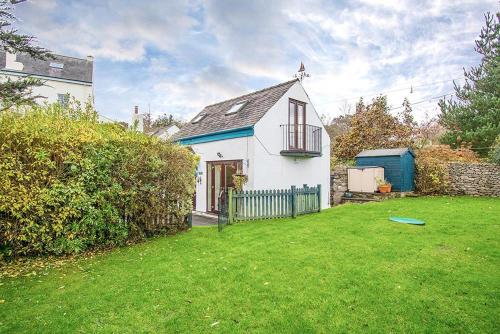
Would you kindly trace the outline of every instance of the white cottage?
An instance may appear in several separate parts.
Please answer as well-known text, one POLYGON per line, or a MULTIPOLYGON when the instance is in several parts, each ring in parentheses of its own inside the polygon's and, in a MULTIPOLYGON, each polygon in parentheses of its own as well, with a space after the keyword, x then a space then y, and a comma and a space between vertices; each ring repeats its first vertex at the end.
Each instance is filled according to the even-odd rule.
POLYGON ((206 212, 218 212, 218 195, 226 188, 233 185, 233 174, 245 174, 248 180, 244 187, 245 190, 258 190, 289 189, 293 185, 300 187, 305 184, 313 186, 321 183, 321 208, 329 208, 330 170, 330 139, 319 116, 299 80, 293 80, 284 83, 218 103, 206 107, 174 136, 175 140, 184 145, 189 145, 200 158, 197 174, 196 195, 194 200, 195 210, 206 212))
POLYGON ((50 103, 59 102, 62 104, 66 104, 71 96, 83 104, 89 101, 93 103, 93 56, 83 59, 54 54, 52 58, 43 60, 35 59, 24 53, 14 54, 0 50, 0 82, 8 78, 14 80, 28 76, 41 79, 46 83, 42 86, 33 88, 33 96, 37 96, 36 101, 40 103, 46 102, 50 103))

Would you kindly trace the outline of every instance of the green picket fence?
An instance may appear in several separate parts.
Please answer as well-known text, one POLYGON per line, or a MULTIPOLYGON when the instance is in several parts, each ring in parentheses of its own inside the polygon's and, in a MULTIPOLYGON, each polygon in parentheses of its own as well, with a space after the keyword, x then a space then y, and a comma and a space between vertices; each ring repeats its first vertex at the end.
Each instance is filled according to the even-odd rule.
POLYGON ((278 218, 289 217, 295 217, 299 215, 321 211, 321 184, 311 188, 304 184, 303 188, 297 188, 293 186, 289 189, 274 190, 236 191, 230 188, 228 189, 227 218, 229 224, 233 222, 249 220, 278 218))

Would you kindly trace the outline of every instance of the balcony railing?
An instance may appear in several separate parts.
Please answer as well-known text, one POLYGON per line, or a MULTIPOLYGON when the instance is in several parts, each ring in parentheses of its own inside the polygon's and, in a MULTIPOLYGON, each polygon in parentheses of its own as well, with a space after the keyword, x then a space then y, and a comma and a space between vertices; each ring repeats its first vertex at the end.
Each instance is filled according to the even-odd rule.
POLYGON ((322 128, 317 126, 302 124, 295 125, 293 124, 286 124, 279 126, 281 127, 283 148, 280 155, 297 156, 304 156, 308 157, 319 156, 321 155, 322 139, 322 128))

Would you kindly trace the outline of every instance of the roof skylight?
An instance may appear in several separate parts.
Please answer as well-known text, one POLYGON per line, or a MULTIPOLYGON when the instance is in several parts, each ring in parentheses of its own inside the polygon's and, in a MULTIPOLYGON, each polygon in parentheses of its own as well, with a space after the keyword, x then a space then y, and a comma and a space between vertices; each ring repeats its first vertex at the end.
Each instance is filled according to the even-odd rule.
POLYGON ((246 105, 247 101, 240 101, 231 107, 225 114, 226 115, 231 115, 237 113, 239 111, 246 105))
POLYGON ((206 115, 205 113, 201 113, 197 115, 191 122, 193 124, 195 124, 201 121, 206 115))
POLYGON ((63 69, 64 65, 65 64, 55 62, 51 62, 49 65, 50 67, 59 69, 63 69))

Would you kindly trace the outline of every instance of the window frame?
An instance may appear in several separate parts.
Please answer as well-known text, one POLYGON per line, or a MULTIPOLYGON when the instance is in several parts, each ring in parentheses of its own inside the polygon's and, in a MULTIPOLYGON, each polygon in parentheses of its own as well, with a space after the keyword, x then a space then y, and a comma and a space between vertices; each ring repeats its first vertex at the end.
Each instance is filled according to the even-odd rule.
POLYGON ((192 119, 191 124, 196 124, 198 123, 208 115, 205 113, 201 113, 199 114, 192 119))
POLYGON ((292 146, 291 142, 289 137, 289 148, 295 150, 306 150, 306 117, 307 111, 306 113, 307 108, 306 107, 307 103, 293 98, 289 98, 288 107, 288 122, 289 136, 293 125, 293 135, 294 133, 293 142, 292 146), (298 124, 298 113, 299 105, 303 107, 302 120, 303 124, 298 124), (302 125, 302 131, 301 136, 299 136, 299 125, 302 125), (293 124, 291 124, 292 113, 291 106, 292 104, 293 106, 293 124), (300 138, 302 143, 301 148, 298 144, 300 138))
POLYGON ((226 111, 225 116, 233 115, 234 114, 238 113, 241 109, 245 107, 248 102, 247 100, 242 100, 244 101, 240 101, 232 105, 228 111, 226 111), (232 111, 231 110, 238 105, 239 107, 232 111))

